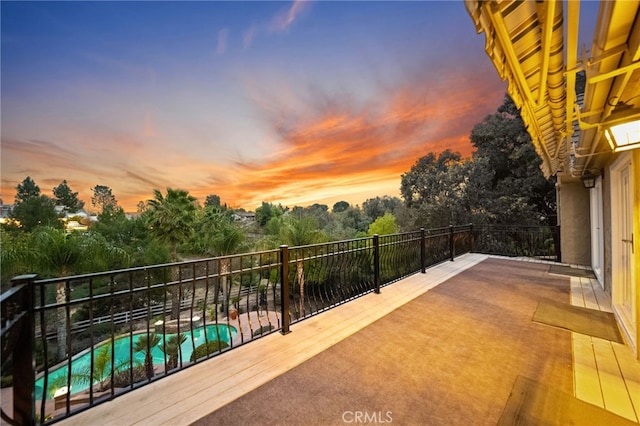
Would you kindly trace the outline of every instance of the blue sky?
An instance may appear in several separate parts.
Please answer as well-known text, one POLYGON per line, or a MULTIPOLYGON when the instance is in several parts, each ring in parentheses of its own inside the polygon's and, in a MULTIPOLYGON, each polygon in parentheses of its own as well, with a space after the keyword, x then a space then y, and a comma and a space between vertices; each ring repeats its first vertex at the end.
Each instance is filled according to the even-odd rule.
POLYGON ((468 156, 472 151, 468 139, 472 127, 501 104, 506 88, 484 52, 484 36, 476 34, 463 2, 1 2, 2 199, 12 203, 16 185, 30 175, 47 195, 64 179, 90 207, 91 189, 98 184, 111 187, 121 206, 133 212, 137 203, 152 197, 153 189, 182 188, 203 201, 207 194, 217 194, 231 206, 255 209, 263 200, 287 205, 330 204, 343 199, 356 205, 371 197, 399 194, 400 177, 421 156, 449 148, 468 156))

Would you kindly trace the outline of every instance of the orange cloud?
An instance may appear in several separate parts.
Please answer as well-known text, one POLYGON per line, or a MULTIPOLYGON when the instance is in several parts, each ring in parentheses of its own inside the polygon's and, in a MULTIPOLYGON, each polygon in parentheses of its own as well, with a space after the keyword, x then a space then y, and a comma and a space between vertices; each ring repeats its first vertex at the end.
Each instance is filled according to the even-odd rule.
MULTIPOLYGON (((418 158, 428 153, 451 149, 468 157, 473 149, 468 138, 472 127, 488 114, 494 112, 503 93, 487 95, 485 86, 478 84, 451 99, 428 101, 428 94, 408 88, 396 91, 386 103, 387 109, 372 106, 356 109, 345 107, 349 103, 327 102, 317 107, 317 111, 303 117, 275 109, 273 99, 269 101, 268 110, 274 126, 281 139, 281 146, 260 162, 238 162, 237 179, 216 192, 234 204, 250 207, 259 205, 262 200, 290 204, 305 200, 338 200, 359 194, 355 188, 394 188, 390 195, 399 195, 400 175, 407 171, 418 158), (223 193, 229 188, 228 195, 223 193)), ((371 196, 388 194, 379 191, 371 196)), ((346 201, 361 202, 366 198, 346 201)))
MULTIPOLYGON (((5 202, 12 202, 16 185, 29 175, 39 184, 43 193, 50 195, 51 189, 65 179, 90 208, 91 190, 96 184, 110 186, 120 205, 128 211, 135 211, 137 203, 152 198, 154 189, 179 188, 186 190, 203 202, 208 194, 216 194, 230 206, 254 209, 264 200, 290 206, 322 202, 330 205, 340 199, 358 205, 368 198, 385 195, 399 195, 400 177, 421 157, 428 153, 451 149, 467 156, 473 151, 468 139, 471 129, 500 104, 504 93, 501 82, 460 81, 453 75, 447 89, 409 78, 400 86, 371 96, 365 101, 357 101, 353 95, 321 93, 315 87, 311 95, 284 85, 272 88, 279 96, 268 93, 250 94, 258 109, 257 117, 268 123, 264 140, 254 142, 250 150, 268 153, 258 160, 239 159, 240 155, 250 158, 241 144, 235 159, 224 155, 207 156, 186 141, 184 145, 165 140, 152 126, 151 113, 145 115, 145 131, 136 136, 82 131, 64 141, 37 141, 2 138, 2 194, 5 202)), ((216 149, 217 143, 213 139, 210 146, 216 149)))

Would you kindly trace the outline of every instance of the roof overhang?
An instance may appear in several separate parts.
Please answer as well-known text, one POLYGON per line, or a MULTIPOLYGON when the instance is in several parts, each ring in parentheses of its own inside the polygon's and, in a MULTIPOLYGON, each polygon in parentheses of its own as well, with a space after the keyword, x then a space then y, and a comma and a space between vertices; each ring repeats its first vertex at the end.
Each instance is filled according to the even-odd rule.
POLYGON ((578 42, 580 18, 580 1, 465 0, 465 4, 478 32, 484 32, 486 37, 485 49, 500 77, 508 82, 508 92, 520 110, 537 152, 542 160, 542 170, 547 177, 559 173, 578 176, 590 167, 599 167, 612 152, 636 147, 612 143, 605 135, 611 136, 614 125, 640 120, 640 1, 601 2, 591 50, 578 54, 578 42), (576 90, 576 75, 584 70, 587 78, 583 88, 576 90))

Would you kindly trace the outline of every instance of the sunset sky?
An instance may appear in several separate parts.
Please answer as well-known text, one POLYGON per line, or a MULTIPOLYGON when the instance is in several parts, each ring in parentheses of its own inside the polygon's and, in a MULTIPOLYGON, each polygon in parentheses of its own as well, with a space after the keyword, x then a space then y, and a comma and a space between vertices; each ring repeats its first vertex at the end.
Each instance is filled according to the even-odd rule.
POLYGON ((330 205, 342 199, 356 205, 373 196, 399 196, 400 177, 421 156, 449 148, 469 156, 471 128, 501 104, 506 88, 484 52, 484 36, 477 35, 462 2, 1 2, 1 196, 5 203, 13 203, 16 185, 29 175, 47 196, 64 178, 90 209, 93 186, 108 185, 125 211, 136 211, 136 204, 152 197, 153 189, 182 188, 203 202, 207 194, 216 194, 231 206, 254 210, 262 201, 303 206, 318 202, 330 205))

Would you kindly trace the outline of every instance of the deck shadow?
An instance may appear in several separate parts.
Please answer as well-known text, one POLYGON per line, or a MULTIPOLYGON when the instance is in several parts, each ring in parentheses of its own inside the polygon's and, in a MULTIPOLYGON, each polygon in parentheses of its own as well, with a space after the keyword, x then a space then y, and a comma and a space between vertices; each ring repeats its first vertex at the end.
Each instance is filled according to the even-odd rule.
POLYGON ((569 394, 559 391, 523 376, 518 376, 515 382, 510 396, 505 406, 503 413, 498 422, 498 426, 515 425, 525 426, 542 425, 582 425, 586 426, 593 425, 632 425, 637 424, 601 408, 578 399, 569 394))

